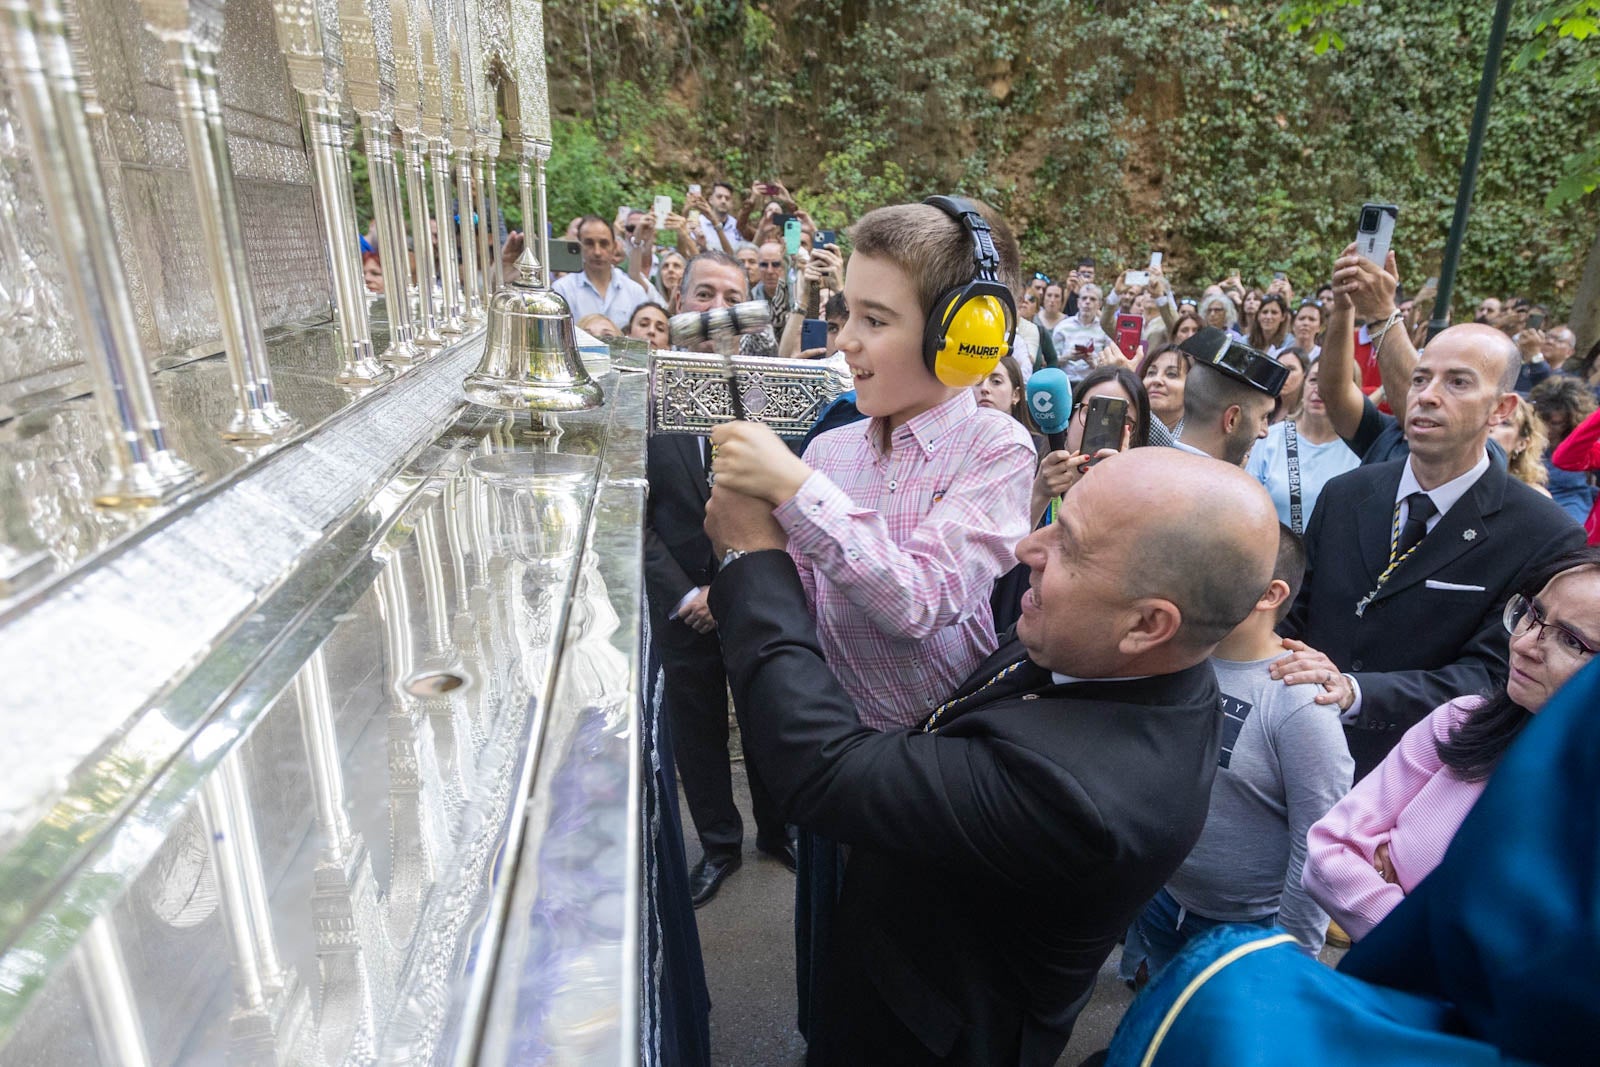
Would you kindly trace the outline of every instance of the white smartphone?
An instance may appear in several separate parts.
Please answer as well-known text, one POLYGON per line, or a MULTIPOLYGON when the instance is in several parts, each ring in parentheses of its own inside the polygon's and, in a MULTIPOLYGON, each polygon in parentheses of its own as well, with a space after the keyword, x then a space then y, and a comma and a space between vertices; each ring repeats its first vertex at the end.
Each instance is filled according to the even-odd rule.
POLYGON ((1145 270, 1135 271, 1131 270, 1126 272, 1125 277, 1126 284, 1130 286, 1149 286, 1149 273, 1145 270))
POLYGON ((1381 268, 1384 264, 1391 245, 1392 237, 1397 220, 1398 209, 1397 205, 1369 202, 1362 206, 1356 239, 1359 254, 1381 268))
POLYGON ((702 187, 699 183, 689 184, 688 190, 689 194, 695 196, 702 194, 702 187))
POLYGON ((1162 265, 1163 261, 1163 253, 1160 251, 1152 251, 1148 269, 1153 270, 1159 269, 1162 265))
POLYGON ((662 195, 654 198, 653 205, 653 212, 657 229, 661 230, 666 228, 667 215, 672 211, 672 199, 668 196, 662 195))

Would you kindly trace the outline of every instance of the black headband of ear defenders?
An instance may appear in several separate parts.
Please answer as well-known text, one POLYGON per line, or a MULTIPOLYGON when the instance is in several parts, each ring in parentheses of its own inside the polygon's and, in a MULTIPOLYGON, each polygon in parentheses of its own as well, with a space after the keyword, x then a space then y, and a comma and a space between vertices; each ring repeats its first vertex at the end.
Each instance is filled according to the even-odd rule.
POLYGON ((964 198, 940 195, 927 198, 923 203, 940 209, 960 223, 973 240, 976 279, 999 283, 1000 258, 994 244, 991 228, 978 209, 971 201, 964 198))

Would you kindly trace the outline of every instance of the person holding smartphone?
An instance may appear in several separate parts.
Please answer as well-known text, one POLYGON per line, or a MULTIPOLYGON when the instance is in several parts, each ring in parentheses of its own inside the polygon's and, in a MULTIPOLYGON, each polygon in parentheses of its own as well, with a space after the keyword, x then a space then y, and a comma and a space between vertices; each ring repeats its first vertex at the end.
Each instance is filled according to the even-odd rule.
POLYGON ((1074 404, 1065 435, 1066 448, 1045 454, 1036 473, 1030 497, 1030 515, 1037 523, 1053 500, 1064 496, 1086 473, 1092 460, 1148 444, 1151 418, 1148 395, 1137 375, 1123 367, 1103 366, 1089 372, 1075 390, 1074 404), (1089 423, 1090 406, 1098 398, 1114 400, 1121 404, 1122 428, 1120 439, 1112 446, 1090 450, 1084 447, 1085 430, 1089 423))

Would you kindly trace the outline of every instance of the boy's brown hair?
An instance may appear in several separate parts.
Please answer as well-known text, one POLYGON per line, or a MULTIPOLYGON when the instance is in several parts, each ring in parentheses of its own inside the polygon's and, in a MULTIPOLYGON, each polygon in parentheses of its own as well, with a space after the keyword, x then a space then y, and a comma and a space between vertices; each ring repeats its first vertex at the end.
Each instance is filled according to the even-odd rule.
MULTIPOLYGON (((853 252, 891 261, 911 277, 924 318, 930 314, 938 297, 947 290, 966 285, 976 274, 972 239, 964 227, 942 209, 929 205, 917 203, 878 208, 865 215, 848 231, 853 252)), ((1015 292, 1020 286, 1020 254, 1016 239, 1002 216, 984 202, 972 201, 991 228, 993 241, 1000 260, 999 281, 1015 292)))

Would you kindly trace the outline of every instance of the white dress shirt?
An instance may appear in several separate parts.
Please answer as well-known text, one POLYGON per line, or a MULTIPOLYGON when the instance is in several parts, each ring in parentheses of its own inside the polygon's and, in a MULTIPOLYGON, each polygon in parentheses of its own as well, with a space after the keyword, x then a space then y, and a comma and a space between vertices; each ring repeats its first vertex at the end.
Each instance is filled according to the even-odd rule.
POLYGON ((614 266, 606 292, 603 296, 584 272, 569 274, 555 282, 552 288, 567 301, 575 323, 592 314, 602 314, 621 330, 625 330, 629 319, 638 305, 650 299, 649 293, 621 269, 614 266))

